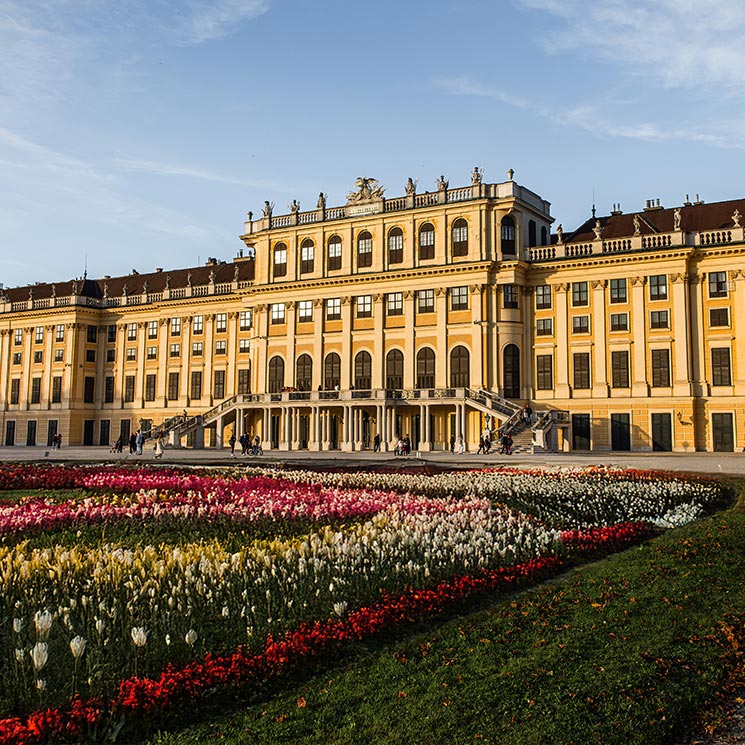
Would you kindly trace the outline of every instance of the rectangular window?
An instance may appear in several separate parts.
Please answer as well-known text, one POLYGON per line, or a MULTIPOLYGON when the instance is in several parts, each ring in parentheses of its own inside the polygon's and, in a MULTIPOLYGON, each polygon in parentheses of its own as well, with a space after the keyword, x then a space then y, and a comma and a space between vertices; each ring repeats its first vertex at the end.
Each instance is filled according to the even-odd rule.
POLYGON ((197 357, 203 356, 203 342, 193 342, 192 347, 192 356, 197 357))
POLYGON ((709 298, 716 298, 727 297, 728 291, 727 273, 724 270, 719 272, 710 272, 708 275, 709 298))
POLYGON ((590 319, 589 315, 583 315, 581 316, 574 316, 572 319, 572 330, 574 334, 586 334, 590 333, 590 319))
POLYGON ((575 307, 589 306, 589 301, 588 282, 585 281, 581 282, 572 282, 572 305, 575 307))
POLYGON ((399 292, 389 293, 386 296, 386 314, 389 316, 396 316, 403 315, 403 293, 399 292))
POLYGON ((662 311, 651 311, 650 326, 653 329, 668 329, 669 327, 668 310, 664 310, 662 311))
POLYGON ((225 333, 227 330, 227 313, 218 313, 215 317, 215 331, 218 333, 225 333))
POLYGON ((341 300, 338 298, 331 299, 326 299, 326 316, 327 320, 339 320, 341 317, 341 300))
POLYGON ((283 244, 279 244, 274 250, 274 277, 282 277, 287 275, 287 249, 283 244))
POLYGON ((180 317, 173 317, 170 324, 171 330, 170 329, 171 336, 180 336, 182 327, 182 322, 180 317))
POLYGON ((115 380, 114 376, 108 376, 105 378, 104 399, 104 403, 114 403, 114 388, 115 380))
POLYGON ((625 278, 620 279, 610 279, 610 303, 625 303, 628 301, 627 286, 627 282, 625 278))
POLYGON ((158 335, 158 321, 152 320, 147 323, 147 339, 157 339, 158 335))
POLYGON ((518 287, 513 284, 503 285, 503 299, 505 308, 516 309, 518 308, 518 287))
POLYGON ((392 231, 388 237, 388 258, 389 264, 394 264, 403 262, 403 234, 400 229, 396 232, 392 231))
POLYGON ((202 396, 202 371, 191 371, 190 398, 193 400, 199 400, 202 396))
POLYGON ((20 352, 16 352, 14 353, 13 354, 13 364, 16 365, 20 365, 22 357, 20 352))
POLYGON ((178 400, 179 396, 179 372, 169 372, 168 377, 168 400, 178 400))
POLYGON ((14 330, 14 345, 17 346, 22 345, 23 341, 23 330, 19 328, 14 330))
POLYGON ((127 340, 132 341, 136 340, 137 336, 137 323, 128 323, 127 326, 127 340))
POLYGON ((52 403, 61 403, 62 385, 62 376, 54 376, 52 379, 52 397, 51 399, 52 403))
POLYGON ((540 285, 535 287, 536 309, 550 309, 552 306, 552 290, 550 285, 540 285))
POLYGON ((57 362, 62 362, 64 358, 64 350, 62 349, 56 349, 54 352, 54 361, 57 362))
POLYGON ((649 277, 650 300, 664 300, 668 298, 667 287, 667 275, 654 275, 649 277))
POLYGON ((176 357, 180 357, 181 353, 181 345, 178 343, 172 343, 169 348, 169 356, 173 358, 176 357))
POLYGON ((665 349, 651 350, 652 374, 652 387, 669 387, 670 383, 670 371, 669 350, 665 349))
POLYGON ((116 343, 116 324, 110 324, 107 328, 107 343, 116 343))
POLYGON ((286 322, 285 317, 285 303, 274 303, 270 305, 270 319, 272 324, 283 324, 286 322))
POLYGON ((469 306, 469 295, 467 286, 451 287, 450 290, 450 296, 451 310, 455 311, 458 310, 467 310, 469 306))
POLYGON ((433 226, 430 224, 425 224, 421 229, 419 233, 419 258, 423 260, 433 259, 435 255, 435 232, 433 226))
POLYGON ((245 395, 250 393, 250 388, 249 369, 238 369, 238 388, 237 393, 240 395, 245 395))
POLYGON ((213 396, 217 399, 223 399, 225 396, 225 370, 214 370, 214 379, 213 396))
POLYGON ((94 363, 96 359, 96 350, 94 349, 87 349, 86 352, 86 362, 90 363, 94 363))
POLYGON ((304 300, 299 302, 298 307, 298 322, 311 322, 313 318, 313 306, 311 300, 304 300))
POLYGON ((610 331, 628 331, 628 313, 612 313, 610 316, 610 331))
POLYGON ((365 295, 356 297, 356 318, 367 318, 372 317, 372 296, 368 295, 365 295))
POLYGON ((10 400, 10 404, 19 404, 20 383, 20 379, 18 378, 11 379, 10 400))
MULTIPOLYGON (((42 381, 40 377, 33 377, 31 383, 31 396, 30 403, 35 404, 40 403, 41 385, 42 381)), ((87 398, 85 402, 88 402, 87 398)), ((88 380, 86 377, 86 381, 88 380)))
POLYGON ((590 382, 590 353, 573 353, 574 380, 574 389, 588 389, 591 387, 590 382))
POLYGON ((126 353, 126 360, 129 361, 135 361, 136 359, 136 348, 132 347, 133 348, 127 348, 126 353))
POLYGON ((434 290, 429 289, 427 290, 420 290, 416 292, 417 306, 417 313, 432 313, 435 309, 434 290))
POLYGON ((368 232, 362 235, 365 236, 358 239, 358 267, 368 267, 372 266, 372 245, 373 243, 372 238, 368 232))
POLYGON ((250 339, 239 339, 239 353, 243 354, 250 352, 250 339))
POLYGON ((543 319, 537 319, 536 324, 536 335, 541 336, 549 336, 553 335, 553 319, 549 318, 543 319))
POLYGON ((146 356, 148 360, 153 360, 157 359, 157 346, 148 346, 146 352, 146 356))
POLYGON ((537 355, 536 360, 536 370, 537 374, 536 379, 537 385, 537 389, 542 390, 551 390, 553 387, 553 355, 537 355))
POLYGON ((130 403, 134 401, 135 391, 135 375, 125 375, 124 398, 124 403, 130 403))
POLYGON ((731 377, 730 350, 727 346, 723 348, 711 348, 711 355, 712 377, 712 386, 729 386, 732 384, 731 377))
POLYGON ((310 243, 301 246, 301 273, 311 273, 314 269, 314 245, 310 243))
POLYGON ((55 342, 63 342, 65 334, 64 332, 65 328, 63 324, 57 324, 55 330, 55 342))
POLYGON ((239 327, 241 331, 249 331, 252 327, 252 311, 241 311, 239 315, 239 327))
MULTIPOLYGON (((43 362, 43 351, 39 350, 34 352, 34 363, 38 364, 43 362)), ((86 350, 86 357, 87 361, 95 361, 95 350, 86 350), (89 357, 90 355, 87 353, 92 353, 94 359, 90 360, 89 357)))
MULTIPOLYGON (((97 327, 94 325, 87 325, 87 343, 96 343, 97 339, 97 327)), ((44 332, 39 328, 37 331, 37 342, 42 340, 39 337, 39 331, 42 331, 42 336, 44 332)))
POLYGON ((192 319, 192 333, 199 334, 203 333, 203 315, 195 315, 192 319))
POLYGON ((95 377, 84 377, 84 403, 94 403, 95 381, 95 377))
POLYGON ((107 363, 111 363, 115 362, 116 356, 116 348, 106 349, 106 361, 107 363))
POLYGON ((216 355, 222 355, 226 354, 227 349, 227 345, 226 340, 216 341, 215 352, 216 355))
POLYGON ((625 351, 615 351, 611 352, 612 384, 613 388, 629 388, 629 352, 625 351))
POLYGON ((156 397, 156 381, 157 377, 156 374, 148 374, 145 378, 145 401, 155 401, 156 397))
MULTIPOLYGON (((39 344, 43 343, 44 331, 43 326, 35 327, 35 343, 39 344)), ((94 338, 95 336, 95 332, 96 326, 88 326, 88 335, 90 338, 90 329, 93 328, 94 330, 94 338)), ((93 341, 95 342, 95 337, 93 341)))
POLYGON ((709 323, 710 327, 729 327, 729 308, 712 308, 709 312, 709 323))

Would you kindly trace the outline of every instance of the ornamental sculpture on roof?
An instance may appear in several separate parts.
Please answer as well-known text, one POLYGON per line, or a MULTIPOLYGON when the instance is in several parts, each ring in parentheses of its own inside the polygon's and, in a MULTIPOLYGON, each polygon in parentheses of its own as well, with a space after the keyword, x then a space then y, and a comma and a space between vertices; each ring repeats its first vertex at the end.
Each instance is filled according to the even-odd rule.
POLYGON ((385 190, 379 184, 377 179, 361 177, 356 179, 354 186, 358 191, 351 191, 347 197, 347 204, 378 200, 382 198, 385 190))

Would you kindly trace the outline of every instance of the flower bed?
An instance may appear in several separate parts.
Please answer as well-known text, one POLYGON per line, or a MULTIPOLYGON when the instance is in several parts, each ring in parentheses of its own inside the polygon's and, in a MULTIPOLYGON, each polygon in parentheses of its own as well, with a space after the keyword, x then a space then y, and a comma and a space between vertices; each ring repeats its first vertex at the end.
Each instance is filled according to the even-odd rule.
POLYGON ((11 488, 55 487, 91 489, 90 497, 59 502, 30 498, 0 506, 0 532, 18 539, 0 550, 0 641, 6 653, 0 656, 0 704, 7 715, 39 710, 34 714, 0 721, 0 733, 14 731, 18 738, 74 737, 100 721, 111 727, 117 719, 200 697, 204 691, 263 681, 313 655, 460 602, 474 592, 496 588, 556 570, 566 557, 603 555, 649 536, 660 526, 691 519, 720 497, 717 487, 675 479, 659 483, 634 474, 606 479, 606 506, 599 485, 600 476, 495 471, 432 477, 369 476, 370 485, 345 482, 349 475, 289 472, 276 479, 264 472, 245 478, 171 469, 63 468, 0 467, 0 482, 11 488), (181 544, 65 546, 35 547, 22 539, 25 531, 43 528, 52 532, 89 523, 114 526, 125 520, 156 521, 165 517, 198 530, 181 544), (317 525, 300 536, 247 541, 239 550, 228 549, 217 535, 200 541, 198 525, 225 519, 239 523, 269 518, 281 526, 304 518, 345 520, 341 526, 317 525), (626 515, 644 515, 631 522, 626 515))

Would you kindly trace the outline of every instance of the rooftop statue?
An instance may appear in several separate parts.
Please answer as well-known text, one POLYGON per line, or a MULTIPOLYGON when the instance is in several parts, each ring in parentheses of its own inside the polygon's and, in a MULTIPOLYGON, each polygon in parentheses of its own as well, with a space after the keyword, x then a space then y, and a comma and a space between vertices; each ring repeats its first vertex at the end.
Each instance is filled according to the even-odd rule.
POLYGON ((358 191, 351 191, 347 197, 347 204, 351 203, 377 200, 382 198, 385 190, 380 185, 377 179, 364 177, 356 178, 354 186, 358 191))

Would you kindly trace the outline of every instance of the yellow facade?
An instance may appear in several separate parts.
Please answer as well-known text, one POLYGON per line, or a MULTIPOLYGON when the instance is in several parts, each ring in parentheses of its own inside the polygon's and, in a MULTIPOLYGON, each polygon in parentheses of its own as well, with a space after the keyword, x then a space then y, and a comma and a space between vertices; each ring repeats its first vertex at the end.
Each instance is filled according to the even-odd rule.
POLYGON ((668 210, 653 204, 638 213, 594 218, 569 235, 558 229, 552 237, 550 204, 513 180, 486 185, 475 168, 469 186, 452 189, 442 178, 436 191, 418 194, 410 181, 405 196, 386 200, 375 180, 360 179, 344 207, 327 208, 322 194, 315 210, 275 216, 268 202, 260 220, 249 214, 239 254, 231 263, 210 261, 205 267, 11 289, 0 302, 0 394, 4 445, 43 444, 58 430, 66 443, 108 444, 139 429, 163 428, 175 445, 223 445, 231 433, 259 436, 265 449, 355 450, 372 447, 378 435, 382 450, 390 450, 406 435, 417 450, 447 449, 460 439, 473 450, 482 434, 510 430, 520 444, 548 449, 639 450, 739 450, 745 446, 745 345, 737 345, 735 325, 745 323, 745 240, 737 201, 705 205, 699 202, 668 210), (523 422, 526 405, 534 411, 530 424, 523 422))

